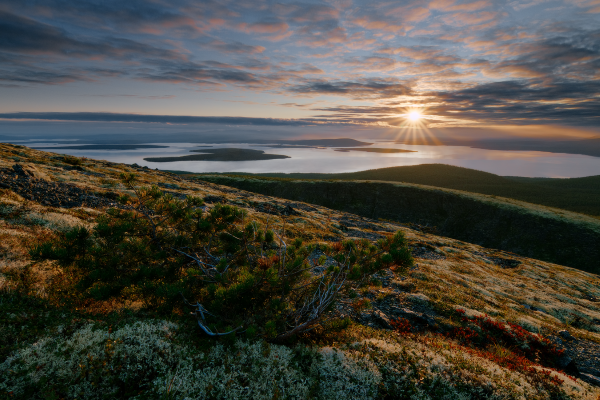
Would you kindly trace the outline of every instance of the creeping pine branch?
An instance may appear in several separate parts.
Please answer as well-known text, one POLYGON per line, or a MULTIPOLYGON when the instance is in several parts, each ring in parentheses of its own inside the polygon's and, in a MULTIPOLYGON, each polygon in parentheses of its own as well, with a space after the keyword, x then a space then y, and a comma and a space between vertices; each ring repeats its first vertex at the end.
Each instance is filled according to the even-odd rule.
POLYGON ((197 263, 197 264, 203 272, 204 274, 210 277, 214 277, 214 272, 218 272, 217 268, 213 265, 202 262, 198 257, 195 257, 189 254, 175 248, 171 247, 171 249, 191 259, 197 263), (205 270, 203 266, 210 268, 210 271, 205 270))
POLYGON ((284 339, 298 333, 310 330, 320 321, 323 314, 332 303, 346 282, 348 269, 343 268, 338 272, 329 277, 323 276, 320 281, 318 286, 310 300, 305 301, 302 307, 290 316, 294 321, 293 328, 277 337, 278 340, 284 339))
MULTIPOLYGON (((282 261, 281 262, 278 274, 280 276, 282 276, 282 271, 284 267, 285 269, 285 260, 287 252, 287 245, 279 235, 274 230, 275 236, 276 234, 280 242, 279 256, 282 261), (281 249, 283 246, 283 258, 281 255, 282 252, 281 249)), ((281 233, 284 234, 285 230, 281 233)))
POLYGON ((221 333, 217 332, 213 332, 211 329, 206 326, 205 318, 205 314, 215 316, 209 312, 199 303, 192 304, 184 297, 182 293, 180 293, 183 299, 185 304, 191 307, 195 308, 194 314, 196 317, 199 326, 207 335, 212 336, 223 336, 228 335, 237 331, 242 328, 242 325, 228 332, 221 333))

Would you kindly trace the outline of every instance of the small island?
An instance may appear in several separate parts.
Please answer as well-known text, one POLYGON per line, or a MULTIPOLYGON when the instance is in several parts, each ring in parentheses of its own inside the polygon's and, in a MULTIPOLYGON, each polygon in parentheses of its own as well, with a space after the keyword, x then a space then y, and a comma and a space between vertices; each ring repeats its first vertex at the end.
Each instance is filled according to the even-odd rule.
POLYGON ((166 157, 160 157, 144 158, 145 161, 154 162, 166 162, 189 161, 255 161, 262 160, 283 159, 290 158, 290 156, 274 154, 266 154, 261 150, 230 148, 220 148, 216 149, 211 149, 193 150, 190 152, 197 152, 203 154, 198 154, 182 156, 166 157))
POLYGON ((364 152, 381 153, 397 153, 416 152, 418 152, 414 150, 410 150, 390 148, 339 148, 334 150, 340 152, 360 151, 364 152))

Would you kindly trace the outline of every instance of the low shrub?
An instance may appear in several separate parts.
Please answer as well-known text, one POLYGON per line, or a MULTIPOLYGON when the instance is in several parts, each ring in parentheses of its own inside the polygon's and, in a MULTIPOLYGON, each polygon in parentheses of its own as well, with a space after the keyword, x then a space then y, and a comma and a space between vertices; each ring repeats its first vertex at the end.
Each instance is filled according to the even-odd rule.
POLYGON ((73 156, 67 155, 66 155, 62 157, 62 161, 67 164, 80 167, 81 166, 83 165, 83 161, 81 158, 73 156))
POLYGON ((299 237, 289 244, 275 231, 254 221, 247 221, 246 211, 219 203, 206 211, 201 198, 189 197, 179 199, 164 193, 158 187, 138 188, 134 185, 135 175, 122 175, 123 182, 136 196, 120 198, 124 208, 116 208, 99 217, 93 231, 79 226, 60 234, 56 238, 30 249, 33 260, 55 260, 74 277, 77 285, 71 296, 98 300, 125 299, 141 301, 146 308, 160 314, 183 313, 186 306, 192 307, 202 330, 210 335, 222 335, 249 330, 264 338, 282 340, 315 327, 332 307, 339 294, 348 288, 351 282, 366 282, 375 273, 385 268, 396 268, 398 272, 404 271, 414 262, 401 231, 375 243, 365 240, 337 242, 331 245, 304 244, 299 237), (333 261, 320 275, 313 271, 317 265, 311 265, 307 257, 318 249, 333 261))
POLYGON ((517 324, 500 322, 494 320, 487 316, 480 316, 467 317, 464 310, 458 308, 457 313, 462 316, 462 320, 471 326, 454 328, 446 335, 457 340, 467 347, 460 349, 473 355, 487 359, 506 369, 522 374, 533 387, 538 387, 559 398, 563 393, 561 387, 563 380, 552 374, 550 370, 540 368, 540 366, 551 367, 556 367, 560 358, 565 351, 558 348, 555 343, 540 335, 530 333, 517 324))
POLYGON ((531 333, 520 326, 516 324, 508 322, 499 322, 487 316, 480 315, 471 317, 467 317, 464 310, 458 308, 457 313, 461 316, 462 320, 471 326, 455 328, 447 335, 458 339, 462 342, 468 344, 474 343, 482 345, 496 344, 511 348, 519 355, 548 366, 553 366, 558 358, 562 356, 564 350, 558 349, 557 345, 545 337, 531 333))

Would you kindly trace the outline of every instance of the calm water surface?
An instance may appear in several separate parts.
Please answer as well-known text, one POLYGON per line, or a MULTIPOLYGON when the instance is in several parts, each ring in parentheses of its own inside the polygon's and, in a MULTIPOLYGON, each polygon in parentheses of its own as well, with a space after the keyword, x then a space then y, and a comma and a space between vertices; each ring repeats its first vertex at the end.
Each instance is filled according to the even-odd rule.
MULTIPOLYGON (((338 152, 331 148, 320 149, 308 148, 273 148, 252 144, 152 143, 147 144, 165 145, 169 147, 160 149, 118 150, 70 150, 65 148, 57 149, 57 153, 130 164, 135 163, 144 166, 166 170, 178 170, 194 172, 248 172, 255 173, 278 172, 308 172, 329 173, 352 172, 385 167, 438 163, 460 166, 506 176, 541 177, 580 177, 600 174, 600 158, 588 156, 530 151, 506 151, 477 149, 460 146, 403 145, 386 142, 377 142, 369 147, 415 150, 415 153, 392 153, 388 154, 359 152, 338 152), (263 150, 267 153, 288 155, 292 158, 261 161, 244 161, 230 162, 208 161, 192 161, 161 163, 144 162, 145 157, 191 155, 190 151, 201 146, 210 146, 216 148, 245 148, 263 150)), ((42 147, 59 146, 58 142, 28 142, 23 144, 32 147, 42 147)))

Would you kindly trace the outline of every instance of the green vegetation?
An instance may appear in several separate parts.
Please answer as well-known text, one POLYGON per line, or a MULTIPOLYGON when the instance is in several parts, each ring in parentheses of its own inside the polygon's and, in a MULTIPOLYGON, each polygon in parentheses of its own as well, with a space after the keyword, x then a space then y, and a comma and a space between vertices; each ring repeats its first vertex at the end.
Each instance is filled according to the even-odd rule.
POLYGON ((304 245, 299 237, 287 244, 278 233, 253 221, 245 221, 246 213, 234 207, 218 204, 208 212, 203 212, 201 199, 189 196, 183 201, 164 193, 157 187, 139 189, 134 186, 135 176, 123 174, 123 183, 137 195, 133 198, 121 197, 126 209, 112 209, 99 217, 93 231, 83 227, 75 227, 31 249, 33 260, 56 260, 74 279, 71 292, 65 292, 65 300, 78 301, 89 297, 95 300, 124 299, 141 302, 145 308, 162 315, 189 307, 195 310, 199 326, 210 336, 224 335, 243 330, 247 335, 281 340, 313 328, 330 308, 339 294, 353 282, 362 282, 378 271, 392 267, 405 270, 412 265, 412 257, 401 232, 373 244, 367 240, 339 242, 333 245, 304 245), (336 260, 321 275, 310 272, 320 263, 310 264, 307 257, 316 250, 336 260), (187 301, 194 298, 195 305, 187 301))
MULTIPOLYGON (((391 224, 369 220, 315 205, 292 203, 146 169, 85 159, 86 176, 47 153, 19 148, 20 155, 50 180, 71 182, 47 192, 47 198, 66 196, 74 183, 94 188, 94 196, 110 196, 112 204, 98 203, 94 206, 53 206, 20 197, 40 182, 24 174, 18 184, 0 188, 0 399, 30 400, 121 399, 332 399, 597 400, 600 390, 571 375, 574 365, 582 372, 598 369, 591 352, 600 344, 599 276, 410 229, 394 236, 391 224), (562 343, 585 351, 565 358, 562 350, 549 341, 565 328, 576 340, 562 343), (351 232, 379 237, 383 240, 345 241, 344 236, 351 232), (411 261, 407 244, 419 262, 407 271, 411 261)), ((310 181, 290 183, 287 179, 245 179, 238 181, 278 191, 277 196, 305 194, 362 211, 384 212, 397 219, 403 213, 416 220, 433 215, 481 238, 497 231, 529 248, 526 234, 551 248, 565 247, 598 260, 597 239, 572 224, 575 217, 582 228, 592 218, 567 212, 564 218, 543 208, 459 191, 399 183, 310 181)), ((9 155, 16 147, 0 144, 0 175, 8 178, 15 170, 9 155)))
MULTIPOLYGON (((600 217, 600 175, 581 178, 559 179, 541 178, 505 177, 489 173, 466 168, 440 164, 425 164, 423 165, 384 168, 350 173, 328 174, 308 173, 297 173, 285 174, 281 173, 259 174, 254 176, 292 179, 373 180, 411 183, 446 188, 509 198, 590 215, 600 217)), ((234 175, 253 175, 236 173, 234 175)))
POLYGON ((600 221, 596 218, 503 198, 442 188, 406 183, 378 181, 310 180, 217 175, 198 175, 201 180, 262 194, 315 204, 375 219, 381 219, 424 226, 427 231, 491 248, 501 249, 525 256, 572 267, 595 273, 600 270, 597 261, 600 256, 600 221))
POLYGON ((83 165, 83 161, 81 158, 73 156, 67 155, 66 155, 62 157, 62 161, 67 164, 72 165, 77 167, 81 167, 83 165))

